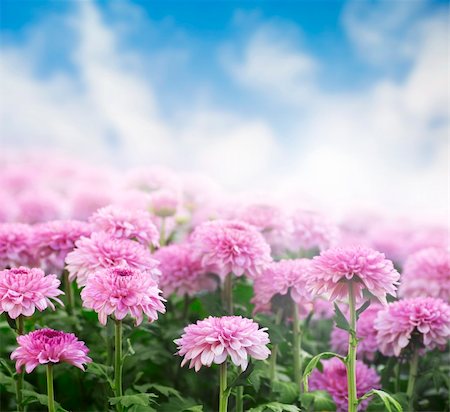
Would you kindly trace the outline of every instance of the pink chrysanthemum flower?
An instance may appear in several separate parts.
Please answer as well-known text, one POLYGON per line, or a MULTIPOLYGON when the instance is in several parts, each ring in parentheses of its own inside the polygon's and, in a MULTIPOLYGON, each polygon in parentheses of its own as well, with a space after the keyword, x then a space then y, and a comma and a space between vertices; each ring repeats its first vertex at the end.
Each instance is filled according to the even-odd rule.
POLYGON ((175 215, 180 205, 180 197, 178 193, 174 191, 161 189, 150 194, 150 210, 157 216, 163 218, 173 216, 175 215))
POLYGON ((191 247, 187 244, 174 244, 159 249, 153 255, 160 263, 161 276, 159 280, 159 285, 167 297, 174 292, 180 296, 187 294, 191 296, 203 290, 212 290, 216 287, 216 282, 208 276, 201 264, 200 260, 193 255, 191 247))
MULTIPOLYGON (((346 368, 343 362, 337 358, 322 361, 323 369, 323 373, 316 369, 312 372, 309 381, 309 390, 325 390, 330 394, 337 407, 337 412, 346 412, 348 409, 348 397, 347 374, 346 368)), ((356 381, 357 397, 359 398, 372 389, 381 389, 380 378, 374 369, 370 368, 360 361, 356 361, 356 381)), ((364 411, 371 400, 369 399, 362 402, 358 407, 358 411, 364 411)))
POLYGON ((349 284, 351 282, 353 286, 353 291, 358 299, 363 299, 363 290, 366 289, 381 302, 387 305, 386 294, 395 295, 400 275, 395 269, 392 262, 386 259, 384 255, 372 249, 361 246, 351 246, 346 248, 335 248, 322 252, 320 256, 316 256, 312 261, 308 278, 308 288, 313 295, 322 293, 330 295, 330 300, 347 297, 349 284))
POLYGON ((254 203, 244 207, 237 213, 238 219, 243 221, 257 228, 262 234, 274 253, 280 253, 287 249, 293 232, 293 227, 292 220, 281 208, 269 203, 254 203))
POLYGON ((267 266, 271 262, 270 247, 266 242, 261 234, 252 226, 242 222, 236 221, 217 220, 203 223, 196 228, 191 237, 193 244, 193 248, 196 254, 201 257, 202 263, 206 269, 219 275, 223 280, 230 272, 237 276, 242 276, 244 273, 251 278, 256 278, 267 266))
POLYGON ((142 323, 144 314, 148 317, 150 322, 155 321, 158 317, 158 312, 165 313, 165 308, 163 304, 164 299, 160 295, 160 291, 157 284, 150 273, 125 267, 115 267, 97 271, 97 272, 87 279, 86 286, 81 292, 84 307, 92 309, 98 313, 99 322, 104 326, 107 321, 107 316, 113 315, 118 320, 124 319, 128 313, 134 318, 137 326, 142 323))
POLYGON ((100 232, 104 232, 115 238, 135 240, 146 246, 150 246, 159 247, 159 233, 152 221, 149 213, 143 210, 128 210, 115 206, 110 205, 99 210, 89 219, 93 226, 94 231, 100 232))
POLYGON ((86 222, 71 220, 65 221, 51 221, 37 225, 33 229, 32 238, 31 242, 37 258, 42 268, 49 272, 62 273, 64 268, 66 255, 73 250, 75 246, 75 242, 83 236, 89 236, 91 232, 91 228, 86 222))
POLYGON ((292 214, 293 230, 289 249, 293 251, 324 250, 336 245, 339 234, 338 227, 331 222, 324 216, 315 212, 304 210, 297 210, 292 214))
POLYGON ((377 341, 381 352, 385 355, 390 356, 394 355, 399 356, 402 350, 408 346, 412 342, 428 349, 433 349, 437 347, 445 347, 447 341, 450 337, 450 306, 440 299, 424 297, 405 299, 392 303, 385 309, 379 313, 375 321, 375 327, 377 331, 377 341))
POLYGON ((17 200, 18 213, 17 220, 24 223, 35 224, 33 223, 44 222, 50 220, 59 219, 63 216, 64 202, 63 198, 56 194, 56 192, 37 190, 30 190, 20 195, 17 200))
POLYGON ((399 293, 400 296, 406 298, 425 296, 440 298, 450 303, 450 253, 448 249, 440 248, 428 248, 417 252, 407 258, 404 265, 399 293))
POLYGON ((5 223, 0 225, 0 269, 3 268, 13 267, 22 265, 29 266, 33 265, 35 259, 32 253, 31 242, 32 231, 30 226, 28 225, 17 223, 5 223))
POLYGON ((74 334, 47 328, 43 328, 17 337, 19 347, 11 353, 11 359, 16 361, 16 369, 19 374, 24 365, 27 373, 31 373, 39 364, 46 364, 51 363, 55 364, 64 362, 72 365, 84 370, 84 365, 93 361, 87 355, 89 350, 83 341, 79 341, 74 334))
POLYGON ((194 367, 196 372, 203 366, 210 367, 212 363, 219 364, 224 363, 229 355, 235 366, 239 366, 244 370, 247 368, 250 356, 258 360, 264 360, 269 356, 270 352, 266 345, 270 342, 265 328, 259 329, 259 325, 252 320, 238 316, 211 317, 211 316, 188 326, 184 330, 184 334, 178 339, 174 341, 178 346, 178 350, 177 354, 184 357, 181 366, 183 366, 189 361, 189 368, 194 367))
POLYGON ((55 275, 46 275, 41 269, 35 268, 31 269, 23 267, 0 271, 0 313, 7 312, 10 318, 14 319, 21 315, 30 316, 34 313, 35 309, 42 311, 49 307, 54 310, 55 307, 51 300, 51 298, 62 305, 62 302, 56 297, 64 293, 59 288, 60 282, 55 275))
POLYGON ((254 281, 254 297, 251 302, 255 305, 255 312, 264 311, 271 311, 271 300, 276 294, 283 295, 290 294, 290 296, 304 312, 309 312, 312 308, 312 297, 306 290, 306 280, 308 268, 311 261, 308 259, 298 259, 294 260, 283 260, 271 263, 265 271, 258 277, 254 281))
MULTIPOLYGON (((357 322, 357 334, 358 342, 357 351, 358 357, 361 357, 370 361, 374 360, 375 355, 378 350, 378 345, 376 337, 377 333, 374 323, 379 311, 383 308, 381 305, 373 304, 361 314, 357 322)), ((334 351, 344 356, 347 354, 349 337, 348 332, 342 329, 335 327, 331 334, 331 346, 334 351)))
POLYGON ((90 238, 82 238, 76 242, 76 249, 69 253, 66 259, 67 269, 69 272, 69 278, 72 282, 76 277, 77 282, 79 286, 84 286, 88 277, 94 272, 101 268, 107 268, 124 265, 137 270, 146 271, 150 273, 155 277, 159 276, 160 272, 157 268, 158 262, 152 258, 150 252, 143 246, 137 242, 126 239, 115 239, 104 233, 93 233, 90 238))

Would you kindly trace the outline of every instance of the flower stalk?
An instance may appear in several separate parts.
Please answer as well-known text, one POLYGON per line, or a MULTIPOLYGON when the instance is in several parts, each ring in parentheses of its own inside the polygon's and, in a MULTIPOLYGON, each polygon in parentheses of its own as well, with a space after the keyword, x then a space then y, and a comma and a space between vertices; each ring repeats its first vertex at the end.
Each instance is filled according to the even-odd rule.
MULTIPOLYGON (((22 392, 23 386, 24 374, 22 371, 17 374, 16 389, 16 398, 17 410, 20 412, 24 411, 23 404, 23 397, 22 392)), ((19 315, 17 319, 16 320, 17 330, 17 334, 19 335, 23 335, 24 333, 24 322, 23 315, 19 315)))
POLYGON ((417 348, 416 348, 412 356, 410 363, 409 380, 408 378, 407 393, 406 391, 409 401, 409 410, 412 412, 414 411, 413 405, 414 395, 415 384, 418 372, 419 358, 419 352, 417 348))
POLYGON ((350 321, 348 354, 346 358, 348 388, 348 412, 356 412, 358 404, 356 382, 356 352, 357 348, 356 321, 356 305, 353 287, 353 283, 349 281, 349 299, 350 321))
POLYGON ((53 365, 50 363, 48 363, 46 368, 47 382, 48 407, 48 412, 55 412, 54 392, 53 381, 53 365))
POLYGON ((225 310, 228 315, 232 315, 233 313, 233 299, 232 288, 233 284, 232 273, 229 273, 226 277, 223 284, 223 292, 222 296, 223 306, 225 310))
POLYGON ((302 386, 302 364, 301 343, 302 337, 301 335, 300 322, 297 304, 292 300, 292 315, 293 347, 293 358, 294 380, 298 386, 301 392, 302 386))
MULTIPOLYGON (((122 390, 122 337, 122 321, 115 319, 115 350, 114 373, 114 392, 116 397, 120 397, 123 395, 122 390)), ((119 401, 117 404, 117 411, 122 412, 122 406, 119 401)))
POLYGON ((69 272, 66 270, 64 270, 63 275, 66 300, 66 310, 69 316, 73 314, 74 302, 74 296, 72 284, 69 279, 69 272))
POLYGON ((226 361, 221 364, 220 365, 220 376, 219 399, 219 412, 227 412, 228 408, 228 400, 229 392, 227 386, 227 363, 226 361))

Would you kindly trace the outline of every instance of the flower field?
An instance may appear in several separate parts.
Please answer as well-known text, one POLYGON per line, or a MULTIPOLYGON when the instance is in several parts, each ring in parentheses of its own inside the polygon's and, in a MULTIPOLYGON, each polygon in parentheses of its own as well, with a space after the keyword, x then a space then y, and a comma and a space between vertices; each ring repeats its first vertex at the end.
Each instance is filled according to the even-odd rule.
POLYGON ((41 154, 2 159, 0 170, 0 334, 0 411, 43 411, 194 412, 405 411, 449 411, 450 260, 448 228, 361 211, 337 219, 328 208, 311 208, 301 199, 283 201, 251 193, 229 194, 207 177, 153 166, 121 172, 41 154))

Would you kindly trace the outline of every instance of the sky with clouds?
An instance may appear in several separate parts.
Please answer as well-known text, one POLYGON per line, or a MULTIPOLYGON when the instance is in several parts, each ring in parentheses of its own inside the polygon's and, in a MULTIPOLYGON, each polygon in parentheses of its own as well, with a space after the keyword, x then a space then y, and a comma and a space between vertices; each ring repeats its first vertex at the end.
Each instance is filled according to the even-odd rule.
POLYGON ((20 150, 51 148, 96 162, 124 167, 157 163, 183 170, 204 172, 231 189, 296 194, 342 210, 365 207, 435 218, 449 217, 449 167, 448 2, 418 0, 326 2, 274 1, 81 1, 73 2, 3 0, 1 7, 0 111, 2 147, 20 150))

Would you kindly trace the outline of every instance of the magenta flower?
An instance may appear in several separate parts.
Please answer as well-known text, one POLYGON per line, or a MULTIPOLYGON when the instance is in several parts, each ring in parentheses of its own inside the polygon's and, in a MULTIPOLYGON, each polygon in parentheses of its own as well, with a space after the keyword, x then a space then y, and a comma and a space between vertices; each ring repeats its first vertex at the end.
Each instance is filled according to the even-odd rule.
POLYGON ((85 222, 73 220, 65 221, 51 221, 37 225, 33 229, 31 242, 38 260, 44 270, 51 272, 62 273, 64 268, 66 255, 73 250, 75 246, 75 242, 83 236, 89 236, 91 232, 91 227, 85 222))
POLYGON ((283 295, 289 294, 292 299, 304 312, 308 312, 312 310, 312 297, 306 290, 306 279, 309 265, 311 261, 308 259, 298 259, 294 260, 283 260, 271 263, 265 271, 258 277, 254 281, 254 297, 251 302, 255 305, 255 312, 271 310, 271 300, 276 294, 283 295))
POLYGON ((415 253, 406 259, 403 270, 399 292, 400 296, 406 298, 425 296, 440 298, 447 302, 450 302, 450 253, 447 249, 441 248, 426 248, 415 253))
POLYGON ((363 290, 366 289, 382 303, 387 304, 386 298, 386 294, 395 295, 400 275, 395 269, 392 262, 386 259, 384 255, 372 249, 361 246, 352 246, 345 248, 336 248, 330 249, 313 258, 310 268, 311 269, 308 278, 308 288, 313 295, 325 293, 329 295, 330 300, 341 298, 345 299, 348 295, 348 285, 352 281, 353 291, 358 300, 363 298, 363 290))
POLYGON ((30 226, 28 225, 17 223, 5 223, 0 225, 0 268, 5 268, 25 265, 26 266, 34 265, 33 264, 35 260, 33 253, 32 254, 31 241, 32 231, 30 226))
POLYGON ((270 247, 266 242, 261 234, 252 226, 242 222, 236 221, 217 220, 200 224, 194 231, 191 237, 193 248, 197 256, 199 256, 205 269, 217 274, 223 279, 230 273, 232 273, 237 276, 242 276, 244 273, 251 278, 257 278, 267 266, 271 262, 270 247))
POLYGON ((19 374, 24 365, 27 373, 31 373, 39 364, 46 364, 51 363, 55 364, 64 362, 72 365, 84 370, 84 365, 93 361, 87 355, 89 350, 83 341, 79 341, 74 334, 47 328, 43 328, 17 337, 19 347, 11 353, 11 359, 16 361, 16 369, 19 374))
MULTIPOLYGON (((309 381, 309 390, 325 390, 330 394, 337 407, 337 412, 346 412, 348 409, 348 396, 347 373, 344 363, 338 358, 331 359, 322 361, 323 369, 323 373, 316 369, 312 372, 309 381)), ((356 381, 357 397, 359 398, 372 389, 381 389, 380 378, 374 369, 370 368, 360 361, 356 361, 356 381)), ((357 411, 362 411, 366 409, 370 399, 361 402, 357 411)))
POLYGON ((159 285, 167 297, 174 292, 180 296, 187 294, 191 296, 201 291, 208 290, 213 290, 216 286, 216 282, 208 276, 203 268, 199 259, 195 257, 189 244, 174 244, 159 249, 153 255, 160 263, 161 276, 159 280, 159 285))
POLYGON ((229 355, 235 366, 239 366, 244 370, 246 369, 249 361, 249 357, 260 360, 264 360, 269 356, 270 352, 266 345, 270 342, 265 328, 259 329, 259 325, 252 320, 238 316, 227 316, 218 318, 211 316, 188 326, 184 330, 184 334, 178 339, 174 341, 178 346, 178 350, 177 354, 184 357, 181 366, 183 366, 189 361, 189 368, 194 367, 196 372, 203 366, 210 367, 212 363, 219 364, 224 363, 229 355))
POLYGON ((405 299, 392 303, 385 309, 379 313, 375 321, 375 328, 377 331, 377 340, 380 350, 384 355, 391 356, 400 356, 401 351, 409 345, 412 341, 417 342, 423 347, 430 350, 439 347, 444 348, 450 336, 450 306, 440 299, 425 297, 417 297, 419 298, 405 299))
MULTIPOLYGON (((379 311, 383 308, 381 305, 373 304, 361 314, 357 322, 357 335, 358 341, 357 352, 358 356, 373 362, 376 352, 378 351, 377 334, 374 323, 379 311)), ((347 354, 349 336, 347 331, 335 327, 331 334, 331 346, 334 351, 344 356, 347 354)))
POLYGON ((100 209, 91 216, 90 221, 93 225, 93 230, 97 232, 103 232, 108 234, 114 238, 135 240, 146 246, 150 246, 159 247, 159 234, 157 229, 151 220, 150 214, 143 210, 128 210, 112 205, 100 209))
POLYGON ((0 271, 0 313, 7 312, 10 318, 14 319, 21 315, 26 316, 30 316, 37 310, 42 311, 49 307, 54 310, 55 307, 51 299, 63 305, 63 303, 56 297, 64 293, 59 288, 60 282, 55 275, 46 275, 41 269, 35 268, 31 269, 23 267, 0 271))
POLYGON ((324 250, 336 245, 339 234, 338 227, 326 218, 318 213, 300 209, 292 213, 293 230, 289 249, 293 251, 306 251, 316 249, 320 251, 324 250))
POLYGON ((84 307, 92 309, 98 313, 99 322, 104 326, 107 321, 107 316, 113 315, 118 320, 124 319, 128 313, 135 319, 136 326, 143 322, 143 314, 147 315, 151 322, 155 321, 158 317, 157 312, 165 313, 165 308, 162 302, 165 301, 160 295, 160 291, 151 273, 124 267, 115 267, 97 271, 97 272, 87 279, 86 286, 81 292, 84 307))
POLYGON ((67 255, 66 262, 70 281, 76 279, 79 286, 84 286, 89 276, 100 268, 109 268, 117 266, 127 266, 134 269, 151 273, 155 277, 159 276, 160 272, 157 268, 158 262, 152 258, 150 252, 143 246, 137 242, 126 239, 115 239, 104 233, 93 233, 90 238, 82 238, 76 242, 76 249, 71 252, 67 255))

